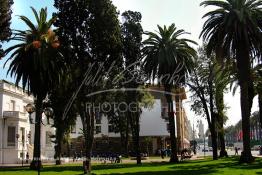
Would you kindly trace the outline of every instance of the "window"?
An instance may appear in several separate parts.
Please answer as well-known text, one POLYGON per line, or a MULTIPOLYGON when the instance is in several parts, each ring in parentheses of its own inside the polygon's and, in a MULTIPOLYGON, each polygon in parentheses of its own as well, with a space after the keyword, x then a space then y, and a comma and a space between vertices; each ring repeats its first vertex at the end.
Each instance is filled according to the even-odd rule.
POLYGON ((46 145, 51 145, 52 141, 51 139, 52 133, 50 131, 46 131, 46 145))
POLYGON ((28 141, 29 139, 29 144, 32 144, 31 135, 31 131, 29 131, 27 135, 28 141))
POLYGON ((170 132, 170 127, 169 123, 166 124, 167 128, 167 131, 170 132))
POLYGON ((113 125, 109 125, 108 128, 108 132, 112 132, 110 133, 114 132, 114 126, 113 125))
POLYGON ((164 119, 168 119, 168 104, 165 102, 161 100, 161 117, 164 119))
POLYGON ((97 124, 101 124, 101 120, 102 116, 99 112, 96 112, 95 117, 95 123, 97 124))
POLYGON ((95 129, 96 134, 102 133, 101 132, 101 126, 96 126, 95 129))
POLYGON ((101 118, 96 118, 95 123, 97 124, 101 124, 101 118))
POLYGON ((9 110, 14 111, 15 111, 15 101, 13 100, 11 100, 11 109, 9 110))
POLYGON ((16 136, 15 131, 16 133, 16 127, 14 126, 8 126, 8 133, 7 142, 7 146, 15 146, 15 141, 16 137, 14 136, 16 136))
POLYGON ((23 152, 20 152, 20 158, 21 158, 25 157, 23 156, 23 152))
POLYGON ((20 130, 21 130, 21 134, 22 138, 20 139, 22 139, 22 143, 24 147, 25 145, 25 128, 21 127, 20 130))

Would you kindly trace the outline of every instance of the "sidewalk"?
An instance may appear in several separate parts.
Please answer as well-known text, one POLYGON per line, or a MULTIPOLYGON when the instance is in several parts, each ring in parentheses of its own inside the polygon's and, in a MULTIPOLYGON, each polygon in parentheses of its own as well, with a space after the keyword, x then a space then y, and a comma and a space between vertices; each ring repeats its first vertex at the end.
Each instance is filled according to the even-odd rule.
MULTIPOLYGON (((164 159, 156 157, 150 157, 149 159, 143 160, 142 159, 142 163, 148 163, 165 162, 169 162, 170 158, 169 157, 165 157, 164 159)), ((0 168, 7 168, 22 167, 22 164, 0 164, 0 168)), ((102 162, 104 161, 92 160, 93 165, 94 164, 115 164, 107 160, 106 163, 102 162)), ((132 160, 129 158, 124 158, 123 160, 122 158, 122 163, 136 163, 136 160, 132 160)), ((82 166, 82 160, 78 160, 76 161, 64 162, 61 164, 81 164, 82 166)), ((186 160, 198 160, 203 159, 202 157, 198 157, 195 155, 191 158, 186 160)), ((46 165, 55 165, 55 162, 52 162, 48 163, 41 163, 45 166, 46 165)), ((24 162, 23 167, 28 167, 31 165, 29 164, 25 164, 24 162)))
MULTIPOLYGON (((150 157, 149 159, 143 160, 142 159, 142 163, 155 163, 160 162, 158 163, 165 162, 169 162, 169 157, 166 157, 163 159, 156 157, 150 157)), ((13 168, 17 167, 18 168, 22 167, 22 164, 0 164, 0 169, 3 168, 13 168)), ((110 163, 112 162, 107 160, 106 163, 103 162, 105 161, 92 160, 92 163, 94 164, 116 164, 114 163, 110 163)), ((82 160, 76 160, 78 161, 63 162, 62 165, 65 164, 73 164, 82 165, 82 160)), ((122 163, 126 164, 127 163, 136 163, 136 160, 132 160, 129 158, 124 158, 123 160, 122 158, 122 163)), ((194 155, 189 159, 185 159, 188 160, 201 160, 205 158, 202 156, 194 155)), ((48 163, 41 163, 45 166, 46 165, 55 165, 55 162, 52 162, 48 163)), ((262 155, 252 155, 257 158, 262 158, 262 155)), ((29 167, 30 164, 24 164, 23 167, 29 167)))

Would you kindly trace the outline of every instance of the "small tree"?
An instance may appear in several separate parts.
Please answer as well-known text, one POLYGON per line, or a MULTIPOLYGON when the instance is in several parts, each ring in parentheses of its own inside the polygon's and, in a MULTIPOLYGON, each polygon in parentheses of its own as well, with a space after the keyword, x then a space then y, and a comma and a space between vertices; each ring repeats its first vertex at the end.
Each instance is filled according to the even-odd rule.
POLYGON ((206 55, 205 48, 200 48, 199 51, 199 56, 195 63, 195 65, 190 77, 190 82, 189 80, 188 85, 193 95, 191 96, 193 103, 191 107, 196 114, 199 115, 204 115, 207 120, 209 129, 211 134, 212 141, 213 155, 213 160, 216 160, 218 158, 217 151, 217 131, 216 133, 217 125, 217 120, 218 116, 215 112, 215 89, 214 85, 215 77, 215 66, 212 61, 215 57, 211 58, 206 57, 206 55))

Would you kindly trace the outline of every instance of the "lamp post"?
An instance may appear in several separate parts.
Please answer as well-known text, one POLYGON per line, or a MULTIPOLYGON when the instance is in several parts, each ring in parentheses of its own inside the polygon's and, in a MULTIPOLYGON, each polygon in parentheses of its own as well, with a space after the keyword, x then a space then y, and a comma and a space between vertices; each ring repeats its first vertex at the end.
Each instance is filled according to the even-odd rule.
MULTIPOLYGON (((31 137, 31 133, 28 133, 27 136, 29 145, 30 143, 31 145, 31 139, 30 141, 31 137)), ((29 161, 29 153, 27 151, 26 158, 26 163, 30 162, 29 161)))
POLYGON ((204 133, 204 159, 206 154, 205 151, 205 139, 206 135, 204 133))
MULTIPOLYGON (((26 110, 29 114, 29 118, 30 124, 37 124, 42 125, 40 124, 47 125, 43 123, 42 117, 39 118, 38 121, 33 122, 33 120, 31 115, 34 111, 35 113, 35 106, 32 104, 27 104, 25 107, 26 110)), ((34 146, 34 149, 39 149, 37 150, 38 154, 38 157, 34 157, 37 159, 37 165, 38 175, 40 175, 41 161, 41 154, 40 141, 40 137, 41 129, 39 126, 38 134, 39 132, 39 136, 38 140, 39 138, 37 145, 34 146)), ((53 109, 50 107, 46 107, 42 112, 44 113, 47 118, 47 124, 49 125, 50 123, 49 119, 53 116, 53 109)))
POLYGON ((195 145, 195 134, 194 121, 193 123, 193 150, 194 156, 196 153, 196 151, 195 148, 196 150, 195 145))

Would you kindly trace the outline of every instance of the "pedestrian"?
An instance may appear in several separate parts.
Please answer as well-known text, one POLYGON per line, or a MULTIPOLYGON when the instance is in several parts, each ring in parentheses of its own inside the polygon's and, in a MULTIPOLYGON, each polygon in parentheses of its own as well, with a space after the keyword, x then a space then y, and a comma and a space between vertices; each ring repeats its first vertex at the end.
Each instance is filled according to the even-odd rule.
POLYGON ((165 150, 161 149, 161 158, 164 159, 164 151, 165 150))
POLYGON ((235 147, 235 155, 238 155, 238 149, 239 148, 235 147))
POLYGON ((73 157, 73 162, 77 161, 76 160, 77 154, 75 151, 73 157))

